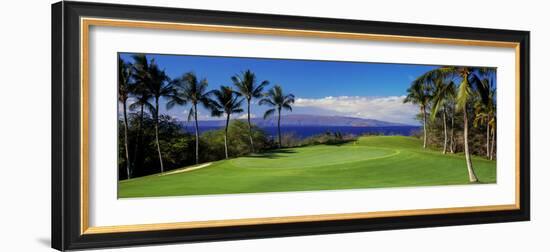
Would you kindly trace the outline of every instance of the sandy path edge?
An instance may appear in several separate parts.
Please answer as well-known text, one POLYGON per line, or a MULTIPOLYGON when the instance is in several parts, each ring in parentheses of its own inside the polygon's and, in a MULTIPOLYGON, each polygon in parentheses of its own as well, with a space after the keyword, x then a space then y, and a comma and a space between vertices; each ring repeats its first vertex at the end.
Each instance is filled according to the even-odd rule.
POLYGON ((180 169, 164 173, 158 175, 158 176, 162 176, 175 174, 179 173, 192 171, 207 167, 208 166, 212 164, 212 162, 210 162, 208 163, 202 164, 197 166, 185 168, 184 169, 180 169))

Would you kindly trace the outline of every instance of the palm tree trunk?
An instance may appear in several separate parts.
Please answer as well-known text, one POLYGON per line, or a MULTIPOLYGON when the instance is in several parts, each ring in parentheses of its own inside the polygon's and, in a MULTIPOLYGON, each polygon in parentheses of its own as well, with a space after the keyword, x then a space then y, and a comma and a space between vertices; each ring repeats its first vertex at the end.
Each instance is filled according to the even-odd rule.
POLYGON ((130 171, 130 163, 128 145, 128 121, 127 117, 126 100, 124 100, 123 104, 124 124, 124 139, 126 161, 127 179, 130 179, 131 176, 130 171))
POLYGON ((252 134, 251 120, 250 117, 250 100, 248 100, 248 115, 247 115, 249 130, 249 137, 250 143, 251 153, 254 153, 254 146, 252 134))
POLYGON ((225 127, 224 141, 225 151, 225 158, 228 159, 228 140, 227 142, 228 134, 228 126, 230 119, 230 115, 231 114, 227 113, 227 117, 225 127))
POLYGON ((159 125, 159 109, 158 98, 156 98, 155 117, 155 135, 157 148, 159 159, 160 166, 161 172, 162 174, 164 171, 163 162, 160 148, 159 137, 158 127, 159 125))
POLYGON ((489 160, 490 156, 490 125, 489 118, 487 118, 486 141, 486 156, 489 160))
POLYGON ((426 121, 427 121, 426 118, 426 113, 425 108, 423 105, 421 109, 422 109, 423 123, 423 128, 424 136, 423 143, 423 147, 425 150, 427 143, 427 138, 426 121))
POLYGON ((198 115, 197 111, 197 107, 196 104, 193 104, 194 113, 195 125, 195 154, 196 164, 200 163, 199 162, 199 133, 198 120, 197 115, 198 115))
POLYGON ((137 137, 135 147, 134 155, 133 159, 133 163, 134 169, 137 167, 141 167, 141 163, 140 165, 135 164, 139 161, 137 159, 139 155, 138 156, 138 151, 140 150, 142 139, 142 134, 141 134, 143 122, 144 110, 144 106, 145 105, 141 104, 140 109, 140 116, 137 134, 137 137))
POLYGON ((468 141, 468 117, 466 108, 465 104, 463 108, 464 132, 464 151, 468 172, 469 176, 469 180, 471 183, 479 181, 474 171, 470 155, 468 141))
POLYGON ((278 108, 278 146, 280 149, 282 145, 281 138, 280 122, 281 118, 281 108, 278 108))
POLYGON ((446 154, 447 150, 447 132, 446 115, 446 110, 444 107, 443 112, 443 118, 444 134, 444 139, 443 150, 443 154, 446 154))
POLYGON ((492 133, 492 139, 491 143, 490 156, 490 160, 493 160, 494 156, 495 139, 496 132, 493 128, 492 133))
POLYGON ((454 133, 454 112, 452 112, 451 115, 451 122, 450 139, 450 153, 454 153, 455 152, 454 133))

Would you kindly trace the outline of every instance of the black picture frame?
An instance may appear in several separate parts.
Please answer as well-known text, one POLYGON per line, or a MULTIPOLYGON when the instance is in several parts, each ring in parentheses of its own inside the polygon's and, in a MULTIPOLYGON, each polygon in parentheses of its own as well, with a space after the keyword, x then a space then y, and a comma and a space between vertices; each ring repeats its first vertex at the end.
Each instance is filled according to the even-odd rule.
POLYGON ((52 174, 52 247, 59 250, 65 250, 166 243, 243 239, 382 230, 519 221, 530 220, 530 119, 529 104, 530 100, 529 85, 529 31, 520 31, 384 22, 337 19, 203 10, 93 3, 69 2, 65 1, 52 4, 52 174), (81 160, 80 145, 81 110, 79 106, 81 97, 80 80, 80 30, 79 21, 81 17, 94 17, 167 22, 174 22, 290 29, 424 37, 513 42, 519 43, 520 59, 519 118, 519 177, 519 209, 509 210, 375 218, 302 222, 168 230, 90 234, 81 234, 81 201, 80 184, 81 172, 79 168, 81 160))

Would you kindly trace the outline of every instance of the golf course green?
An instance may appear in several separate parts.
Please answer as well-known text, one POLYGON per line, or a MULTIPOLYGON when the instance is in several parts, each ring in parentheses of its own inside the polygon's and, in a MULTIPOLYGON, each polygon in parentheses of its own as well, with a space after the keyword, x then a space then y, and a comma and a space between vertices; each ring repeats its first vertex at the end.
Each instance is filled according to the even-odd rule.
MULTIPOLYGON (((318 145, 294 148, 286 148, 269 152, 193 166, 158 174, 118 182, 118 198, 218 194, 300 191, 417 186, 469 184, 468 175, 463 153, 443 155, 440 150, 423 149, 421 140, 412 137, 398 136, 366 136, 354 141, 339 145, 318 145)), ((496 183, 496 161, 490 161, 483 158, 473 156, 473 165, 481 183, 496 183)))

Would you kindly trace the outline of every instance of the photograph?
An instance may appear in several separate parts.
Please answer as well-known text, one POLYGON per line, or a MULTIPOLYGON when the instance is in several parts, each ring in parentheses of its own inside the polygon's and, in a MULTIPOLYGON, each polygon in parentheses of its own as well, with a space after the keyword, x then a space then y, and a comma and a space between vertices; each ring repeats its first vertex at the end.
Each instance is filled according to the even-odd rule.
MULTIPOLYGON (((31 126, 26 134, 13 134, 27 157, 29 143, 20 138, 38 130, 36 115, 51 119, 51 134, 39 134, 51 141, 50 197, 34 197, 51 203, 46 218, 51 247, 60 251, 135 246, 154 249, 180 250, 183 245, 155 246, 178 243, 203 243, 238 240, 265 240, 295 236, 323 237, 335 234, 345 239, 347 232, 363 233, 355 247, 386 248, 389 243, 401 247, 394 250, 409 250, 435 242, 443 246, 452 242, 444 229, 469 233, 478 228, 472 240, 457 250, 464 250, 487 241, 486 232, 496 236, 487 246, 512 247, 511 241, 536 238, 531 213, 532 198, 531 153, 531 139, 544 142, 532 135, 532 120, 531 94, 541 97, 549 93, 531 90, 531 28, 509 20, 510 13, 531 13, 516 6, 503 16, 470 15, 466 23, 455 22, 448 18, 463 18, 469 7, 459 6, 460 12, 429 11, 429 18, 408 17, 404 14, 427 12, 425 7, 411 7, 401 12, 402 20, 364 14, 360 6, 342 8, 341 12, 295 12, 296 0, 281 13, 235 6, 208 8, 181 3, 164 6, 63 1, 51 5, 51 47, 34 59, 51 59, 51 68, 38 68, 51 70, 51 95, 42 90, 36 95, 51 99, 51 113, 34 113, 37 99, 21 103, 21 95, 11 95, 14 104, 32 105, 11 110, 35 123, 8 123, 14 127, 31 126), (523 235, 500 228, 513 221, 523 235), (371 238, 391 233, 389 240, 371 238)), ((315 242, 303 237, 304 246, 288 246, 308 251, 315 242)), ((20 167, 28 158, 18 158, 11 167, 20 167)), ((28 82, 9 82, 20 88, 28 82)), ((34 155, 49 154, 41 147, 34 155)), ((266 244, 252 247, 280 249, 266 244)), ((35 182, 48 176, 40 173, 35 182)), ((19 199, 31 196, 13 194, 19 199)), ((355 246, 346 240, 346 247, 355 246)))
POLYGON ((465 186, 497 183, 497 133, 497 68, 490 66, 457 66, 315 60, 239 57, 203 55, 178 55, 135 52, 118 52, 118 198, 127 198, 256 193, 434 186, 465 186))

